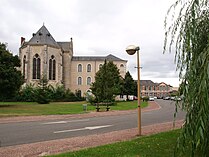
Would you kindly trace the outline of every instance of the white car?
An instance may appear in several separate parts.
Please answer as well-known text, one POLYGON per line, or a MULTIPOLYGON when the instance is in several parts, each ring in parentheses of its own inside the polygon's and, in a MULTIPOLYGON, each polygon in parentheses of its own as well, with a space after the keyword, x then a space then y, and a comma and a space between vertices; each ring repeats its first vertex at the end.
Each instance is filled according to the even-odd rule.
POLYGON ((149 101, 154 101, 154 97, 149 97, 149 101))

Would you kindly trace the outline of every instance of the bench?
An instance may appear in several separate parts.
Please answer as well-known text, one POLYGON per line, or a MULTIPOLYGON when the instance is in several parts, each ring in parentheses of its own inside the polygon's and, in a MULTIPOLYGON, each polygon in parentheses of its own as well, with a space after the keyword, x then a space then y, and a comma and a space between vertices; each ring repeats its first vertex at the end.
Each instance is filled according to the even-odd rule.
POLYGON ((96 111, 99 112, 101 110, 105 111, 103 110, 109 111, 110 109, 109 103, 105 103, 105 106, 104 103, 99 103, 95 105, 96 107, 96 111), (102 104, 102 105, 101 106, 101 104, 102 104))

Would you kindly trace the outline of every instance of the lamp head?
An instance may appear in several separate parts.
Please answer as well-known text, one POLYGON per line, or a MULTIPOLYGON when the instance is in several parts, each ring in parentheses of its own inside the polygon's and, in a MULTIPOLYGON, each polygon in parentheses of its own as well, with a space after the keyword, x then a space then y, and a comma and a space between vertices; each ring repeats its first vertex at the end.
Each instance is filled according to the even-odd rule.
POLYGON ((126 48, 126 52, 130 55, 134 55, 136 52, 137 51, 141 50, 140 49, 139 46, 131 45, 130 45, 126 48))

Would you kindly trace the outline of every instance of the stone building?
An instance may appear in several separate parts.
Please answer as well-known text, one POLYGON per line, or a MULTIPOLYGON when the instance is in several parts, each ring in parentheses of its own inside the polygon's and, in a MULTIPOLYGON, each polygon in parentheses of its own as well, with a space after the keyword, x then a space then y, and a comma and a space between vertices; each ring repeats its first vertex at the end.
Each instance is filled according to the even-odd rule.
POLYGON ((19 57, 21 61, 21 71, 24 77, 26 84, 37 84, 39 80, 45 75, 49 81, 49 84, 54 85, 52 86, 63 85, 67 89, 69 89, 73 92, 78 91, 84 97, 84 93, 88 91, 92 82, 94 82, 96 72, 97 72, 104 62, 104 60, 111 61, 116 64, 120 71, 121 76, 124 77, 126 72, 126 65, 127 61, 110 54, 106 56, 74 56, 73 51, 73 43, 72 38, 67 42, 57 42, 50 33, 44 25, 36 32, 32 34, 32 38, 28 41, 25 40, 25 38, 21 37, 21 46, 19 49, 19 57))

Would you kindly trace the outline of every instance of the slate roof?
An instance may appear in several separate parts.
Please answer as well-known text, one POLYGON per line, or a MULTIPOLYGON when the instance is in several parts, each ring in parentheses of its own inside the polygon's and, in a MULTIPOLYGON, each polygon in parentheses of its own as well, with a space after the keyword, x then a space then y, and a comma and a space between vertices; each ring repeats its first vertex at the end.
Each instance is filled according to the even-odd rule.
POLYGON ((158 86, 162 83, 163 83, 171 87, 172 87, 172 86, 163 82, 159 83, 154 83, 153 81, 149 80, 140 80, 140 85, 143 86, 158 86))
POLYGON ((57 42, 60 47, 61 47, 63 51, 69 51, 71 49, 70 44, 70 42, 57 42))
POLYGON ((107 55, 109 56, 73 56, 72 59, 74 61, 104 61, 106 59, 108 61, 124 61, 128 62, 125 60, 123 60, 111 54, 107 55))
POLYGON ((142 86, 156 86, 158 84, 153 82, 154 81, 148 80, 140 80, 141 87, 142 86))
POLYGON ((33 33, 33 37, 29 40, 28 44, 33 45, 49 45, 55 47, 60 48, 59 44, 56 42, 50 33, 44 25, 35 33, 33 33))

